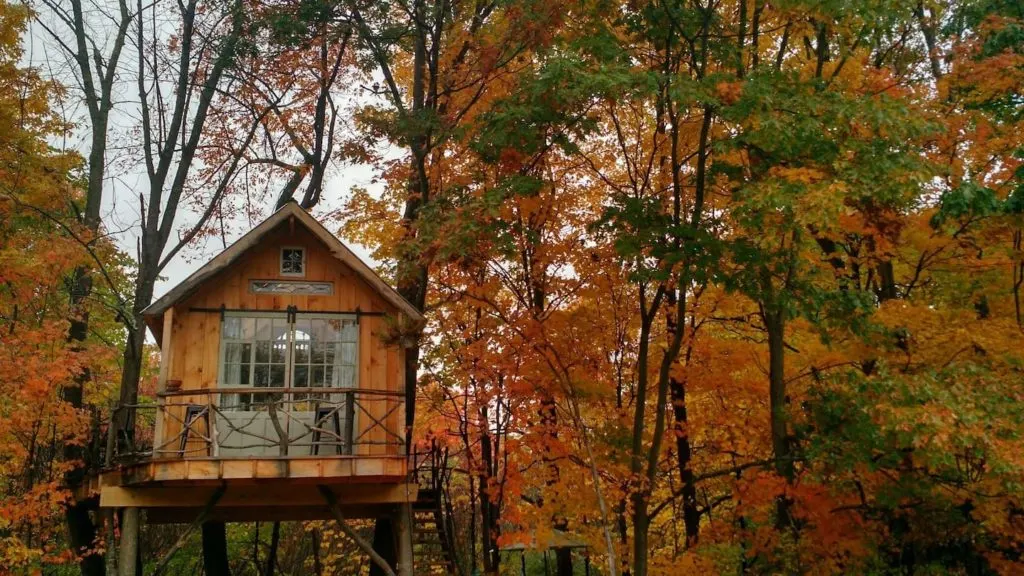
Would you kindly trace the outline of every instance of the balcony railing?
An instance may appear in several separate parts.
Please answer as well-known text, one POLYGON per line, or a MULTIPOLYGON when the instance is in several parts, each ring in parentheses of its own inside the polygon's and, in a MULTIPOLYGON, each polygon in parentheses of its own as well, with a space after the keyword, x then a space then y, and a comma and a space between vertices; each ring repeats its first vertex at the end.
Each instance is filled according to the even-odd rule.
POLYGON ((185 390, 163 393, 155 404, 143 403, 119 407, 114 422, 128 420, 131 424, 124 428, 133 431, 107 443, 107 449, 114 452, 109 464, 125 464, 147 460, 214 458, 366 456, 405 456, 404 393, 365 389, 279 388, 222 388, 198 390, 185 390))

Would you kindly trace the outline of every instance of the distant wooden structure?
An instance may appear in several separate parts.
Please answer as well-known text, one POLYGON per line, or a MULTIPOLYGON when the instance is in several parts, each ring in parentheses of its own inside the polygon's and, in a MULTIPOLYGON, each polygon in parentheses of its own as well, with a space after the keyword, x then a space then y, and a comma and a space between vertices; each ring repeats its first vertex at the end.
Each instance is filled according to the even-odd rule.
POLYGON ((400 536, 397 556, 405 574, 411 572, 411 504, 417 500, 418 486, 411 478, 405 424, 405 351, 400 344, 400 330, 424 322, 421 314, 321 224, 295 203, 287 204, 146 309, 143 316, 162 350, 156 403, 123 407, 135 423, 132 437, 110 442, 113 463, 97 479, 101 507, 145 508, 148 522, 192 522, 198 518, 227 521, 337 519, 394 515, 400 536))

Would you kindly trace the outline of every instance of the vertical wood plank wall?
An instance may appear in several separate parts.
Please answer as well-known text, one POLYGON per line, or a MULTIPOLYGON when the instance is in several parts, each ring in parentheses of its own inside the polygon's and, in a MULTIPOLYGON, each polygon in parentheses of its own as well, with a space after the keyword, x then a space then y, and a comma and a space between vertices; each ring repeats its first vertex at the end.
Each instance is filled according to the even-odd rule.
MULTIPOLYGON (((286 222, 265 237, 260 243, 226 269, 208 280, 192 295, 174 307, 171 344, 170 354, 174 360, 169 367, 167 379, 182 381, 182 390, 216 389, 218 381, 220 334, 220 315, 208 312, 191 312, 190 308, 220 308, 268 311, 284 311, 290 306, 296 306, 299 311, 352 311, 398 313, 348 267, 334 257, 323 243, 299 225, 292 231, 286 222), (334 294, 329 296, 252 294, 249 290, 249 280, 296 280, 334 283, 334 294), (281 246, 306 248, 306 273, 304 277, 282 276, 278 273, 281 246)), ((401 392, 404 381, 404 350, 395 345, 387 345, 378 337, 385 327, 385 319, 380 316, 361 316, 359 323, 359 388, 401 392)), ((374 443, 355 446, 354 455, 399 455, 402 451, 396 446, 384 446, 390 436, 357 408, 355 437, 374 443)), ((389 431, 404 438, 404 410, 398 399, 363 395, 359 404, 377 419, 383 419, 389 431)), ((173 418, 162 421, 163 443, 173 440, 181 431, 185 408, 177 407, 173 418)), ((206 403, 207 396, 176 396, 174 403, 206 403)))

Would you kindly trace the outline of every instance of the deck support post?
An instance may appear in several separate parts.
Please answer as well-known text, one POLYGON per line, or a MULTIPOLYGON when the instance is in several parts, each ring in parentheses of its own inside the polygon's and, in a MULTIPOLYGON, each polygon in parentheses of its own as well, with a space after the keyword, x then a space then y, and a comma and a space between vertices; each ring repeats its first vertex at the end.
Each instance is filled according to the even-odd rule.
POLYGON ((118 566, 119 570, 119 576, 143 576, 140 574, 136 575, 135 571, 137 566, 138 548, 138 541, 140 530, 140 509, 136 507, 130 507, 123 510, 122 519, 118 566))
POLYGON ((398 557, 398 572, 399 576, 413 576, 414 569, 413 548, 413 533, 412 508, 409 502, 398 504, 394 519, 395 532, 397 537, 398 557))
POLYGON ((230 576, 230 566, 227 551, 226 523, 219 521, 207 521, 202 523, 201 534, 203 566, 203 573, 207 576, 230 576))
POLYGON ((386 576, 397 576, 395 572, 381 556, 373 549, 372 545, 360 536, 348 523, 340 509, 336 495, 329 487, 319 484, 318 489, 326 501, 329 510, 344 533, 355 542, 358 547, 364 552, 368 554, 372 561, 384 572, 386 576))

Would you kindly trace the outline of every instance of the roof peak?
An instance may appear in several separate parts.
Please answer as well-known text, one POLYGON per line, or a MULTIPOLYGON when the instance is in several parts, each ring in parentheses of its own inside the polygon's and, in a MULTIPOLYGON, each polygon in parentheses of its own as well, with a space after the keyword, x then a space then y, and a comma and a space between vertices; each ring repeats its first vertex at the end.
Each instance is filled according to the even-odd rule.
POLYGON ((190 295, 209 279, 231 265, 252 248, 256 247, 266 234, 275 228, 290 214, 294 216, 315 236, 326 244, 333 256, 348 266, 388 302, 415 321, 423 321, 423 314, 402 296, 317 219, 292 198, 287 202, 220 253, 143 310, 143 316, 162 315, 166 310, 190 295))

